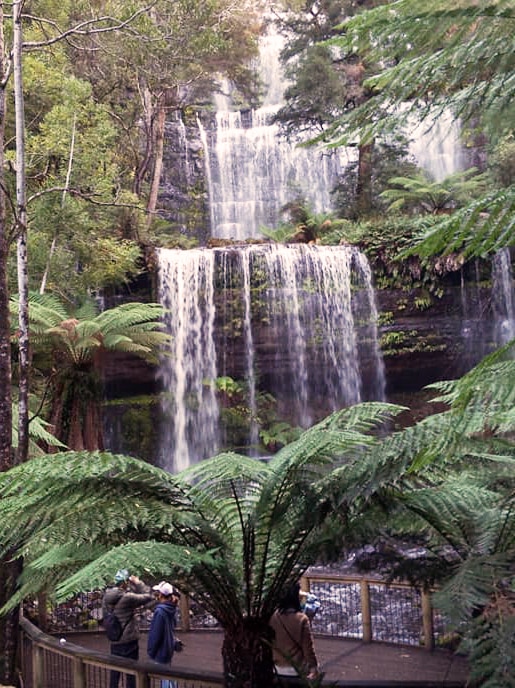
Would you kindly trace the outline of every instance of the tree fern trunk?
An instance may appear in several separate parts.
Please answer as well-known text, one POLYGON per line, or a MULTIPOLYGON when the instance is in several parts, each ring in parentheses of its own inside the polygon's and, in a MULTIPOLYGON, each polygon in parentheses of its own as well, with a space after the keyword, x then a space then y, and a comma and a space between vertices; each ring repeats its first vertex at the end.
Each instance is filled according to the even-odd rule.
POLYGON ((239 626, 225 630, 222 652, 224 672, 224 684, 226 688, 263 688, 272 686, 274 681, 274 669, 271 646, 271 630, 266 622, 259 619, 249 618, 243 620, 239 626))

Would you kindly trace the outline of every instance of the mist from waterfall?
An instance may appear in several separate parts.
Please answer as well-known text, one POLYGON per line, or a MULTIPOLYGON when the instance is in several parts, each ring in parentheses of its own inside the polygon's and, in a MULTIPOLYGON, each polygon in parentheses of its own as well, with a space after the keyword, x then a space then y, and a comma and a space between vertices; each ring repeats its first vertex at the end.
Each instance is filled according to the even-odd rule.
POLYGON ((165 325, 172 338, 171 350, 162 357, 161 372, 164 392, 162 454, 160 463, 173 472, 228 447, 220 421, 221 410, 216 391, 216 379, 222 377, 243 381, 250 424, 245 452, 256 455, 260 429, 258 402, 260 395, 267 394, 275 399, 277 419, 306 428, 332 411, 365 399, 384 399, 384 370, 377 342, 377 315, 370 271, 366 258, 356 248, 260 244, 234 248, 180 250, 164 249, 159 250, 159 298, 167 310, 165 325))

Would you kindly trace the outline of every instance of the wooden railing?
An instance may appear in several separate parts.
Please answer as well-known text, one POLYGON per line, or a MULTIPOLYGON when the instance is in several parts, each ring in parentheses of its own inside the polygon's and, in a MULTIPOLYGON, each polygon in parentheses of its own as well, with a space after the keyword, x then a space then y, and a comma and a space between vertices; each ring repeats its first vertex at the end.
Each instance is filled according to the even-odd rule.
MULTIPOLYGON (((178 688, 218 688, 223 685, 223 677, 213 672, 202 672, 201 668, 186 670, 162 667, 153 662, 128 660, 104 653, 97 652, 69 641, 62 643, 59 638, 46 634, 26 619, 20 620, 21 634, 21 668, 24 688, 106 688, 109 684, 109 675, 112 670, 119 671, 122 675, 135 677, 136 688, 152 688, 160 685, 160 680, 170 680, 175 682, 178 688)), ((120 685, 124 686, 125 682, 121 680, 120 685)))
MULTIPOLYGON (((367 643, 378 640, 397 641, 392 635, 406 618, 412 627, 409 644, 423 646, 430 650, 435 646, 435 615, 429 594, 402 584, 387 585, 379 578, 310 573, 301 579, 301 589, 316 593, 325 609, 312 621, 315 634, 319 635, 356 638, 367 643), (387 607, 399 594, 403 604, 395 603, 390 611, 387 607), (386 628, 387 637, 383 637, 378 618, 386 628), (388 614, 392 610, 398 617, 389 619, 388 614), (330 627, 326 625, 330 616, 330 627)), ((21 620, 22 638, 22 660, 25 677, 24 685, 31 688, 98 688, 108 685, 109 672, 114 669, 135 676, 137 688, 152 688, 159 685, 160 679, 170 679, 176 681, 178 688, 213 688, 224 684, 220 675, 203 676, 198 670, 189 671, 161 668, 154 663, 132 661, 96 652, 67 641, 62 644, 58 637, 48 634, 25 619, 21 620), (52 679, 52 672, 59 676, 58 680, 52 679)), ((75 601, 68 606, 67 610, 79 609, 78 624, 71 623, 65 630, 62 625, 56 633, 90 630, 98 630, 98 613, 86 620, 79 604, 75 601)), ((197 629, 190 599, 183 594, 180 604, 180 629, 183 634, 197 629)), ((88 602, 85 606, 89 609, 97 609, 88 602)), ((99 597, 97 592, 93 598, 96 605, 99 597)))
POLYGON ((324 590, 332 586, 343 590, 352 591, 356 605, 354 616, 360 621, 352 631, 349 630, 349 619, 341 620, 338 632, 324 630, 322 619, 327 616, 327 610, 314 619, 313 624, 314 632, 323 635, 340 635, 344 637, 360 637, 365 642, 380 641, 397 642, 410 645, 423 645, 429 650, 435 648, 436 640, 445 634, 444 619, 433 609, 430 591, 415 588, 407 583, 397 583, 387 584, 377 576, 357 576, 334 574, 308 573, 301 580, 301 589, 307 592, 312 591, 318 595, 324 608, 324 590), (399 626, 399 620, 407 625, 407 617, 409 617, 411 629, 399 628, 401 641, 395 636, 392 629, 399 626), (385 618, 384 628, 379 635, 377 618, 385 618))

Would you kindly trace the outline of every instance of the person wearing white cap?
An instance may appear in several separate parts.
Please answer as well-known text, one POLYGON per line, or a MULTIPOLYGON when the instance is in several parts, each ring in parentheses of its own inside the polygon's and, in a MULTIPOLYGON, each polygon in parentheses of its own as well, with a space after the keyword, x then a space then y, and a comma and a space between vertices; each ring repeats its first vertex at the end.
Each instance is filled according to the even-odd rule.
MULTIPOLYGON (((159 584, 152 587, 158 593, 158 603, 154 611, 149 630, 147 646, 147 653, 151 659, 162 664, 171 664, 173 654, 180 642, 176 639, 175 634, 177 604, 179 600, 179 593, 171 584, 162 580, 159 584)), ((161 683, 161 688, 175 688, 175 683, 164 679, 161 683)))

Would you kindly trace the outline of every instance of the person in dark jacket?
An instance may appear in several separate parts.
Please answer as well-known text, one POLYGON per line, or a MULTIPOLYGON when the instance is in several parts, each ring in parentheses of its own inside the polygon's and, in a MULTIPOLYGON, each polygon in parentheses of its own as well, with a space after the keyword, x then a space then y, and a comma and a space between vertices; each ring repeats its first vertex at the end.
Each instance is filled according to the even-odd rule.
MULTIPOLYGON (((171 663, 176 644, 176 640, 174 632, 176 625, 176 617, 177 605, 179 598, 179 593, 170 583, 163 581, 152 588, 158 595, 158 603, 154 610, 149 630, 147 646, 147 652, 150 658, 159 663, 169 665, 171 663)), ((174 688, 175 683, 164 679, 161 683, 161 688, 174 688)))
MULTIPOLYGON (((104 613, 109 610, 113 610, 120 622, 123 629, 122 637, 117 642, 111 642, 110 649, 111 654, 118 656, 137 660, 139 656, 139 626, 134 614, 135 610, 139 607, 152 603, 154 599, 152 592, 138 577, 129 574, 128 569, 120 569, 115 576, 116 586, 107 589, 104 595, 103 602, 104 613)), ((118 688, 120 672, 113 669, 110 674, 110 681, 109 688, 118 688)), ((126 688, 135 688, 136 684, 135 676, 127 675, 126 688)))

